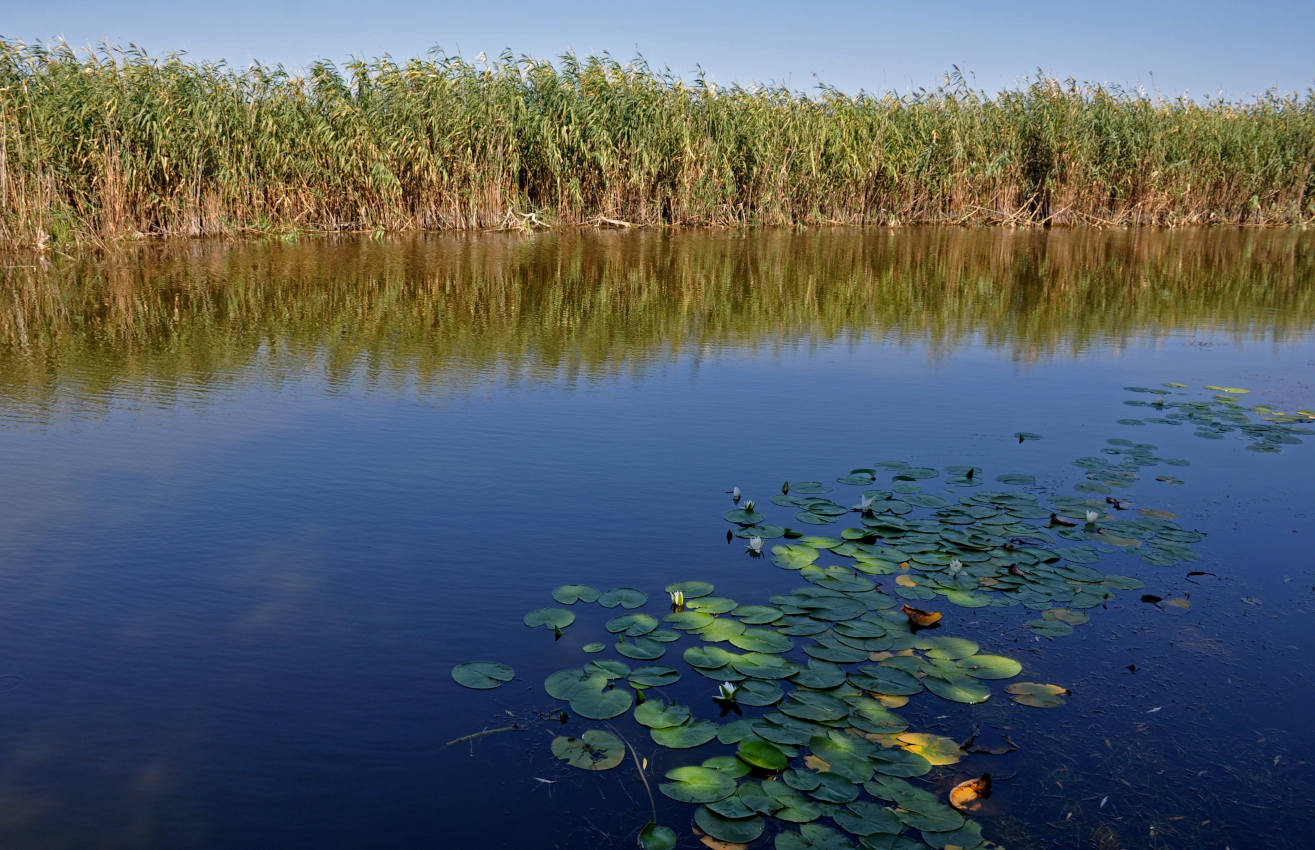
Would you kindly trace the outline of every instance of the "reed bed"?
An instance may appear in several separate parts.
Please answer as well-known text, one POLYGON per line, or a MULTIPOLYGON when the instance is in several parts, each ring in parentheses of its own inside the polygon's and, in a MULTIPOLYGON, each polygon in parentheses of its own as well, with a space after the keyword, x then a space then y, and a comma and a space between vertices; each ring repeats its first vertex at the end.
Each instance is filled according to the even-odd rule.
POLYGON ((566 56, 555 63, 512 54, 474 63, 436 52, 420 60, 314 64, 304 76, 257 64, 245 69, 108 47, 91 50, 0 40, 0 244, 40 245, 152 235, 213 235, 260 231, 538 228, 557 225, 769 225, 946 223, 1152 225, 1208 224, 1287 225, 1315 222, 1315 91, 1236 102, 1160 98, 1135 90, 1039 77, 1019 88, 991 95, 972 89, 956 71, 938 88, 905 95, 848 95, 824 86, 811 96, 778 87, 719 87, 700 76, 689 82, 636 61, 566 56))

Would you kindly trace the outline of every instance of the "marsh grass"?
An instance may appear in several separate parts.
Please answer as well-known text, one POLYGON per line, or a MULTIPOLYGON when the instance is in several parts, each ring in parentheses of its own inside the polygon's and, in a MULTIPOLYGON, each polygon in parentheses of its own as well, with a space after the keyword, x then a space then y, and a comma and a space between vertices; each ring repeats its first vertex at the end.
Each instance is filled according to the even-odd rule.
POLYGON ((140 235, 205 235, 260 231, 526 228, 552 224, 729 225, 956 223, 1162 225, 1217 223, 1276 225, 1315 221, 1315 92, 1240 102, 1165 99, 1118 88, 1045 78, 991 96, 972 89, 956 71, 938 89, 905 95, 851 96, 823 86, 812 96, 777 88, 718 87, 701 76, 688 82, 642 63, 564 56, 557 64, 509 54, 478 64, 438 53, 402 64, 386 58, 338 67, 318 62, 303 76, 256 64, 245 70, 112 48, 78 52, 66 46, 0 41, 0 242, 31 245, 140 235))

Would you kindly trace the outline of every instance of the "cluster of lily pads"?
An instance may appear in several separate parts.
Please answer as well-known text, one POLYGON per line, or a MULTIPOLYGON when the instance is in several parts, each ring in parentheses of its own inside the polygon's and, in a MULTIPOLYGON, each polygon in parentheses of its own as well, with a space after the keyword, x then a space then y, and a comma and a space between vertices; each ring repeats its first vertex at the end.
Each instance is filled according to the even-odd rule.
POLYGON ((1140 419, 1130 418, 1118 420, 1122 425, 1142 425, 1148 423, 1195 426, 1195 436, 1210 439, 1223 439, 1230 434, 1239 434, 1248 440, 1247 450, 1265 453, 1279 453, 1284 445, 1301 444, 1300 437, 1314 435, 1315 431, 1305 426, 1315 421, 1315 410, 1301 409, 1291 412, 1280 411, 1267 406, 1246 407, 1239 398, 1250 392, 1245 388, 1208 385, 1204 389, 1218 393, 1209 399, 1180 399, 1171 397, 1186 395, 1186 384, 1170 381, 1161 388, 1125 387, 1128 392, 1154 395, 1152 400, 1134 399, 1125 401, 1126 405, 1150 408, 1152 413, 1140 419))
MULTIPOLYGON (((940 470, 892 460, 850 470, 835 483, 862 491, 838 503, 822 481, 788 482, 770 501, 793 516, 778 524, 734 488, 735 507, 723 515, 750 554, 797 573, 807 584, 758 604, 740 604, 701 580, 670 584, 658 611, 643 611, 649 595, 639 589, 563 585, 552 592, 558 605, 594 604, 621 610, 605 624, 617 654, 637 663, 602 657, 548 676, 544 689, 578 717, 605 722, 629 713, 659 746, 679 752, 717 742, 735 750, 668 770, 659 791, 672 799, 699 805, 692 818, 698 830, 718 841, 745 845, 772 829, 776 850, 896 849, 993 846, 955 806, 906 781, 958 761, 964 751, 953 739, 917 732, 895 711, 924 690, 948 701, 974 705, 992 697, 990 681, 1015 678, 1022 665, 1004 656, 981 653, 977 642, 932 631, 944 622, 941 613, 912 606, 1022 606, 1040 613, 1025 626, 1047 639, 1068 634, 1118 590, 1140 588, 1141 580, 1094 569, 1103 556, 1135 550, 1149 563, 1165 565, 1197 557, 1189 546, 1204 536, 1177 524, 1170 513, 1136 507, 1109 494, 1136 481, 1144 468, 1188 462, 1157 457, 1154 445, 1115 438, 1096 455, 1074 461, 1086 474, 1075 495, 1041 496, 1031 475, 997 475, 993 489, 979 466, 953 466, 940 470), (707 679, 727 722, 718 723, 660 695, 689 672, 707 679), (852 521, 833 535, 794 530, 831 525, 844 518, 852 521), (681 668, 658 663, 682 640, 681 668)), ((555 738, 552 753, 575 767, 604 771, 622 763, 627 745, 615 728, 555 738)), ((514 677, 505 665, 483 662, 457 666, 453 678, 468 687, 492 688, 514 677)), ((1017 703, 1048 708, 1062 703, 1067 690, 1051 683, 1015 682, 1006 689, 1017 703)), ((552 629, 559 636, 576 618, 565 606, 528 612, 525 625, 552 629)), ((1298 432, 1294 422, 1267 422, 1282 433, 1247 428, 1252 420, 1233 425, 1264 445, 1283 445, 1298 432)), ((1197 423, 1236 411, 1177 401, 1167 414, 1197 423)), ((675 832, 651 822, 641 833, 640 845, 651 850, 676 846, 675 832)), ((584 644, 587 654, 604 652, 605 642, 584 644)), ((1041 435, 1020 432, 1019 443, 1041 435)))

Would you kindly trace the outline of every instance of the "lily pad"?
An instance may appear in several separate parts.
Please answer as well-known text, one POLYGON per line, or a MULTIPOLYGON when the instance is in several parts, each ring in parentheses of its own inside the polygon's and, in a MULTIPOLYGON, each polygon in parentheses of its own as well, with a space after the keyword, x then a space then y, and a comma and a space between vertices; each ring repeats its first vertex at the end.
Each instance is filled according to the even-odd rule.
POLYGON ((601 690, 581 690, 571 698, 570 705, 572 712, 581 717, 598 720, 604 720, 616 717, 628 711, 633 701, 632 691, 619 689, 601 690))
POLYGON ((470 689, 493 689, 513 679, 515 674, 512 668, 504 664, 493 662, 467 662, 455 666, 451 672, 451 676, 459 684, 470 689))
POLYGON ((552 598, 559 603, 570 605, 578 601, 588 603, 598 600, 599 592, 596 588, 586 585, 563 585, 556 588, 552 591, 552 598))
POLYGON ((741 743, 736 754, 741 759, 752 766, 771 771, 780 771, 785 769, 789 762, 789 757, 778 747, 770 742, 759 740, 749 740, 741 743))
POLYGON ((682 766, 669 771, 664 775, 669 781, 658 786, 662 793, 674 800, 690 803, 709 803, 724 799, 736 791, 736 780, 715 769, 698 766, 682 766))
POLYGON ((754 815, 744 818, 728 818, 703 805, 696 812, 694 818, 696 824, 704 833, 721 842, 743 845, 758 838, 764 832, 765 824, 763 817, 754 815))
POLYGON ((569 626, 575 619, 575 614, 567 609, 547 607, 531 611, 524 616, 523 621, 526 626, 533 627, 545 627, 559 629, 569 626))
POLYGON ((553 755, 575 767, 596 771, 606 770, 616 766, 624 759, 625 749, 624 745, 618 737, 608 732, 600 730, 588 730, 579 737, 558 736, 552 741, 551 748, 553 755))
POLYGON ((651 615, 644 613, 631 613, 610 619, 605 625, 608 631, 614 633, 622 633, 628 636, 635 637, 641 636, 653 631, 658 627, 658 620, 651 615))
POLYGON ((1029 682, 1019 682, 1010 685, 1005 689, 1011 694, 1014 701, 1022 705, 1045 708, 1062 705, 1065 701, 1064 697, 1069 691, 1065 688, 1052 684, 1029 682))
POLYGON ((609 608, 620 606, 627 609, 633 609, 641 607, 647 600, 647 594, 634 588, 622 587, 608 590, 599 595, 598 603, 604 607, 609 608))
POLYGON ((677 838, 673 830, 668 827, 659 825, 649 822, 641 832, 638 839, 641 850, 673 850, 677 845, 677 838))
POLYGON ((710 721, 691 719, 678 726, 650 730, 650 735, 655 742, 662 746, 674 749, 684 749, 697 747, 707 743, 717 736, 717 724, 710 721))
POLYGON ((665 589, 668 593, 681 592, 686 599, 693 599, 710 595, 714 589, 713 585, 705 581, 684 581, 668 585, 665 589))

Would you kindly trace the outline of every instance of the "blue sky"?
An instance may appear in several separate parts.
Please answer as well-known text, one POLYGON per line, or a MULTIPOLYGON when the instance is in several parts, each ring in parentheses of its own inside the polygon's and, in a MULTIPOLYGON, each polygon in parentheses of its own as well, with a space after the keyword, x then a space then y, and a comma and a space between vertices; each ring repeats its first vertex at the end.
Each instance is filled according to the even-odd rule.
POLYGON ((971 3, 861 2, 843 0, 732 2, 556 2, 375 0, 371 2, 161 2, 0 0, 0 36, 31 41, 62 36, 75 45, 136 42, 155 54, 184 49, 195 58, 222 59, 242 68, 255 59, 296 69, 319 57, 340 62, 353 56, 411 58, 437 45, 471 59, 482 50, 493 56, 505 48, 543 58, 608 51, 623 61, 640 51, 652 64, 691 78, 700 64, 719 83, 779 83, 807 91, 820 80, 850 92, 906 91, 935 84, 953 64, 970 73, 975 86, 993 91, 1013 85, 1039 68, 1055 76, 1144 87, 1169 95, 1248 97, 1270 88, 1304 92, 1315 85, 1315 1, 1263 1, 1246 8, 1238 2, 971 3))

